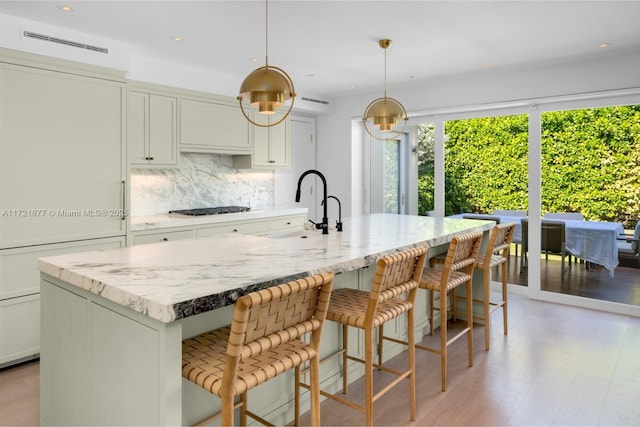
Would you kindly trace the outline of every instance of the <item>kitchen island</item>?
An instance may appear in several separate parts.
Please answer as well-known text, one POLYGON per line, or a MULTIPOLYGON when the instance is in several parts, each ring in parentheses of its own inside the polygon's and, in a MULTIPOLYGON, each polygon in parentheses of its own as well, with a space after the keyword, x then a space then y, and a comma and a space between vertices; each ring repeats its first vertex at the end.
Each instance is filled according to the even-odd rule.
MULTIPOLYGON (((181 343, 183 339, 230 322, 233 304, 239 295, 323 271, 338 273, 335 286, 366 288, 371 284, 372 267, 381 256, 424 244, 433 249, 428 256, 444 251, 453 236, 465 232, 490 230, 493 222, 427 217, 375 214, 344 220, 344 231, 322 235, 316 230, 264 237, 234 235, 135 246, 121 249, 80 253, 39 259, 42 298, 41 309, 42 334, 40 415, 42 425, 124 425, 182 425, 191 423, 216 409, 217 400, 181 378, 181 343)), ((279 387, 279 393, 270 392, 262 407, 263 414, 280 415, 282 423, 290 421, 291 398, 290 378, 268 382, 264 387, 279 387)), ((337 339, 337 332, 325 327, 323 350, 331 348, 337 339)), ((262 398, 252 399, 252 404, 262 405, 262 398)))

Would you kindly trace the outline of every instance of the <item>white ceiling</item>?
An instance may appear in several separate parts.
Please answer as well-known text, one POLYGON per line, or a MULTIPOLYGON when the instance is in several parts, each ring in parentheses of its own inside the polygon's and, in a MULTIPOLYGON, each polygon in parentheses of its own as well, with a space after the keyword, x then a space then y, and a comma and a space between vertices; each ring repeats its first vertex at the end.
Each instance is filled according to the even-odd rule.
MULTIPOLYGON (((297 92, 335 97, 345 92, 382 89, 384 80, 384 52, 376 42, 383 37, 393 39, 393 45, 388 51, 387 87, 410 84, 416 81, 467 73, 487 73, 640 51, 640 1, 371 1, 357 0, 341 1, 269 0, 269 63, 284 69, 292 76, 297 92), (602 43, 610 43, 605 49, 598 46, 602 43)), ((0 1, 0 12, 114 40, 130 45, 132 54, 169 60, 238 77, 238 86, 250 71, 264 64, 265 48, 265 2, 249 0, 221 1, 59 1, 0 1), (55 7, 63 4, 72 6, 73 12, 64 12, 55 7), (171 41, 172 36, 182 36, 182 42, 171 41), (257 58, 257 63, 248 62, 251 57, 257 58)))

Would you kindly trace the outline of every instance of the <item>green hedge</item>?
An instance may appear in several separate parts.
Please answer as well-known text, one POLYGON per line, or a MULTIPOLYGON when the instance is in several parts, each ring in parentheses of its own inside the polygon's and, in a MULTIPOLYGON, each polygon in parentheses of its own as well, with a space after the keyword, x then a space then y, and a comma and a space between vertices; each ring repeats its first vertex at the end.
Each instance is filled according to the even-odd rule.
MULTIPOLYGON (((640 214, 640 105, 542 113, 542 212, 581 212, 586 219, 622 222, 626 228, 633 228, 640 214)), ((446 214, 469 212, 489 213, 496 209, 527 210, 528 115, 517 115, 447 121, 446 128, 445 158, 446 214)), ((419 128, 419 206, 420 214, 433 209, 433 126, 424 125, 419 128)))

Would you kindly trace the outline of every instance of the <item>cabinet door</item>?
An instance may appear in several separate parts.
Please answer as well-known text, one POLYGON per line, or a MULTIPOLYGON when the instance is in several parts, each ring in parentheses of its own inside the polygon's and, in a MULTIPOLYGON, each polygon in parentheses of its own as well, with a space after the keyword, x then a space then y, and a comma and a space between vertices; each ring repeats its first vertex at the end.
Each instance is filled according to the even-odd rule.
POLYGON ((238 106, 227 105, 188 99, 180 99, 180 151, 206 152, 228 154, 246 154, 251 152, 251 142, 249 136, 249 127, 248 122, 242 114, 238 106))
MULTIPOLYGON (((280 124, 270 127, 270 161, 272 161, 274 165, 281 167, 288 167, 290 155, 289 151, 290 145, 290 120, 288 118, 280 124)), ((274 117, 276 120, 279 116, 274 117)))
POLYGON ((149 147, 148 149, 149 139, 148 134, 149 130, 148 117, 148 94, 137 92, 128 92, 127 123, 127 146, 128 160, 131 164, 140 165, 145 165, 149 163, 148 156, 149 147))
POLYGON ((127 124, 127 148, 130 164, 137 166, 145 166, 149 165, 167 167, 177 166, 178 162, 177 139, 177 101, 174 97, 131 91, 128 95, 127 124))
MULTIPOLYGON (((289 137, 290 119, 288 118, 281 123, 275 126, 267 127, 253 126, 253 155, 251 167, 256 168, 283 168, 289 166, 289 153, 290 141, 289 137)), ((258 123, 273 123, 281 119, 283 113, 278 113, 271 115, 264 115, 254 112, 254 120, 258 123)), ((245 168, 249 165, 243 165, 245 168)))
POLYGON ((18 298, 14 298, 6 300, 0 300, 0 366, 7 363, 29 357, 36 356, 40 350, 40 296, 37 294, 18 298))
POLYGON ((177 102, 176 98, 166 96, 151 94, 149 96, 149 148, 148 155, 150 164, 169 166, 177 165, 178 161, 177 140, 177 132, 176 128, 177 122, 177 102))
POLYGON ((1 212, 0 217, 0 248, 121 235, 125 234, 125 222, 122 218, 124 198, 124 128, 125 88, 122 82, 69 74, 9 64, 0 64, 0 183, 1 212))

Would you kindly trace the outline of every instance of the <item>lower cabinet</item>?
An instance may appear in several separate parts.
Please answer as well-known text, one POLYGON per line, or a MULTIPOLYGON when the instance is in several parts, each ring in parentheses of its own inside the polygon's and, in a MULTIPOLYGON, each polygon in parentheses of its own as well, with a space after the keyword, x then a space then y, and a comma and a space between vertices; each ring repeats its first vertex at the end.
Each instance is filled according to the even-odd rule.
POLYGON ((246 221, 206 227, 201 227, 196 230, 196 234, 197 238, 211 237, 224 234, 233 233, 255 235, 267 235, 269 232, 269 223, 266 219, 261 221, 246 221))
POLYGON ((190 229, 156 232, 152 233, 140 234, 134 234, 133 239, 133 245, 142 244, 155 243, 162 242, 194 238, 195 234, 194 229, 190 229))
POLYGON ((234 221, 214 224, 200 225, 188 228, 182 227, 148 230, 133 232, 133 245, 142 244, 155 243, 194 238, 204 238, 217 236, 225 234, 234 233, 261 236, 302 230, 306 221, 306 215, 288 215, 256 220, 252 220, 234 221))
POLYGON ((25 359, 37 357, 40 350, 40 294, 34 294, 22 297, 0 300, 0 366, 13 361, 19 361, 25 359))
POLYGON ((70 253, 124 247, 125 243, 125 237, 108 238, 6 249, 0 251, 0 366, 38 355, 40 338, 40 314, 39 310, 40 290, 40 273, 37 267, 37 258, 60 255, 70 253))
POLYGON ((290 216, 274 218, 270 219, 269 224, 269 234, 284 233, 294 231, 302 230, 306 221, 306 217, 303 215, 293 215, 295 216, 290 216))

